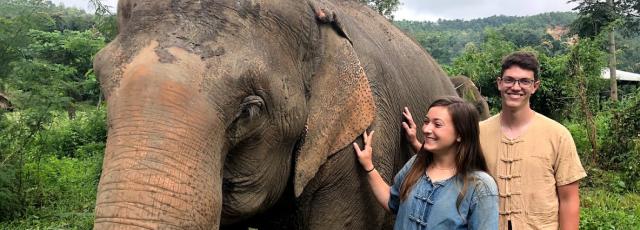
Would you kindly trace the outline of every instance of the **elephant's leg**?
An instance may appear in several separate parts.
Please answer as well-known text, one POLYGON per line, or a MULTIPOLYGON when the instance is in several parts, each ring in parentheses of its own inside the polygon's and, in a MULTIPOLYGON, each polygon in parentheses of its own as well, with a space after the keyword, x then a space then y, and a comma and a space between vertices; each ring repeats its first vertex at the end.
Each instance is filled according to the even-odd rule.
POLYGON ((367 180, 366 173, 361 169, 351 146, 332 156, 323 166, 299 199, 300 203, 301 227, 309 229, 388 229, 392 227, 391 215, 386 213, 382 207, 376 202, 367 180))

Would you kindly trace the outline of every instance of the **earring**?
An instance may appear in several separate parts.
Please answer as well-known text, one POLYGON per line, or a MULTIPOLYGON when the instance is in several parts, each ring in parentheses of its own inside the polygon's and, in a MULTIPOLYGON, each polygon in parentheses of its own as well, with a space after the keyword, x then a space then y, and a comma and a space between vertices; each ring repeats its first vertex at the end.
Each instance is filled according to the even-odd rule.
POLYGON ((461 138, 459 136, 456 140, 457 142, 461 142, 461 138))

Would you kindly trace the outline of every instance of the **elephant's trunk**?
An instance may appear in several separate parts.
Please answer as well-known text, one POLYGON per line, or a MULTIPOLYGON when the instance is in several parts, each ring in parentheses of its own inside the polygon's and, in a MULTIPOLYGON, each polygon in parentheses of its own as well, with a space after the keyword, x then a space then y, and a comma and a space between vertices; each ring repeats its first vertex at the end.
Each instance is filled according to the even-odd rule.
POLYGON ((222 202, 222 165, 225 149, 224 132, 213 132, 221 123, 218 115, 204 95, 198 93, 197 83, 183 81, 179 71, 163 65, 140 67, 124 75, 117 90, 109 97, 109 132, 102 173, 97 195, 95 229, 141 228, 148 229, 215 229, 219 227, 222 202))

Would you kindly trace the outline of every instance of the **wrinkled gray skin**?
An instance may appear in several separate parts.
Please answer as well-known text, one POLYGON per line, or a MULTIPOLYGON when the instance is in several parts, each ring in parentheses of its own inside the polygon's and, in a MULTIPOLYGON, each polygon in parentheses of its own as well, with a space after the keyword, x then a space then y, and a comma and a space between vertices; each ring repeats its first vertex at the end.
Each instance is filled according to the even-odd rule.
POLYGON ((460 76, 452 77, 450 79, 456 90, 458 96, 462 98, 466 101, 472 103, 478 111, 480 115, 480 120, 485 120, 491 116, 489 107, 487 102, 471 79, 465 76, 461 75, 460 76))
POLYGON ((437 95, 455 95, 454 88, 444 73, 423 49, 375 12, 357 3, 337 1, 270 0, 198 1, 176 0, 120 0, 118 4, 119 36, 96 55, 94 67, 108 102, 108 139, 96 203, 95 229, 204 229, 257 227, 263 229, 372 229, 389 228, 391 218, 374 200, 363 170, 358 164, 351 145, 367 127, 376 131, 373 147, 375 166, 388 183, 409 157, 408 147, 401 134, 402 108, 406 106, 422 112, 437 95))

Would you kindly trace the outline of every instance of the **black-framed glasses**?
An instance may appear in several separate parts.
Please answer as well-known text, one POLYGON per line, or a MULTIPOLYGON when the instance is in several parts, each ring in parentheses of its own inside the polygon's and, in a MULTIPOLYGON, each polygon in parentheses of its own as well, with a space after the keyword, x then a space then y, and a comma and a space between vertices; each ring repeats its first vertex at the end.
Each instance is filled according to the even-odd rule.
POLYGON ((535 82, 535 80, 533 79, 516 79, 508 77, 502 78, 504 77, 500 77, 500 81, 506 86, 509 87, 513 86, 517 83, 522 87, 528 87, 532 86, 535 82))

